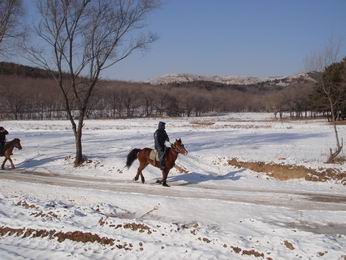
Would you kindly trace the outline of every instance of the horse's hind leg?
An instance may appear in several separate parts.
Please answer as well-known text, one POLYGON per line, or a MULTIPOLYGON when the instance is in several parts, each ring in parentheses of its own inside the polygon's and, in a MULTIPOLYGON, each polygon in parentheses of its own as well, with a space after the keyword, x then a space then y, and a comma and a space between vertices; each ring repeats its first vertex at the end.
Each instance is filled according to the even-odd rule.
POLYGON ((1 169, 4 170, 4 167, 7 160, 7 158, 5 158, 2 164, 1 169))
POLYGON ((134 179, 136 181, 139 179, 139 175, 141 178, 141 182, 144 183, 145 183, 145 179, 142 172, 144 168, 148 165, 147 163, 143 163, 141 162, 139 167, 138 168, 137 173, 134 179))
POLYGON ((145 181, 142 173, 142 170, 148 165, 142 162, 140 162, 140 164, 137 170, 137 173, 134 179, 134 181, 138 181, 140 175, 141 176, 141 180, 143 184, 144 182, 145 181))
POLYGON ((140 171, 141 181, 143 184, 145 183, 145 179, 143 173, 142 172, 144 169, 148 164, 145 164, 141 169, 140 171))
POLYGON ((139 169, 138 167, 137 173, 133 180, 136 181, 138 181, 140 173, 139 170, 139 169))

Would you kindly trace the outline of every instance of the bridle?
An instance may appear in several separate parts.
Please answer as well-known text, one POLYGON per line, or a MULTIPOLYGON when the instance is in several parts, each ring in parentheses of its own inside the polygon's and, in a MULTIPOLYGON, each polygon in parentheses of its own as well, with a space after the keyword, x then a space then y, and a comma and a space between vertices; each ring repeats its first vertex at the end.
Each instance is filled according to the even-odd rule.
POLYGON ((182 151, 182 148, 176 145, 176 143, 172 144, 171 143, 171 147, 175 152, 183 154, 185 153, 183 149, 182 151))
POLYGON ((14 147, 15 147, 20 150, 22 149, 22 147, 20 143, 20 140, 19 139, 15 139, 14 142, 14 147))

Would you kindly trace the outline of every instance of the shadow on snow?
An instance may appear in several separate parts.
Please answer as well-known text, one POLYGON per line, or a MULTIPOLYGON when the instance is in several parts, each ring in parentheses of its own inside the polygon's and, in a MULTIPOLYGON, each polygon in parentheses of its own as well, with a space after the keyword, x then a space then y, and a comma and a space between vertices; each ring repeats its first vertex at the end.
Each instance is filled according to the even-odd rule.
POLYGON ((222 181, 229 180, 236 181, 240 179, 242 177, 238 174, 240 173, 246 170, 244 169, 240 169, 242 170, 232 171, 224 175, 207 175, 195 172, 190 173, 182 175, 170 176, 168 177, 168 181, 171 182, 179 182, 181 181, 186 182, 182 185, 198 184, 203 182, 214 181, 222 181))

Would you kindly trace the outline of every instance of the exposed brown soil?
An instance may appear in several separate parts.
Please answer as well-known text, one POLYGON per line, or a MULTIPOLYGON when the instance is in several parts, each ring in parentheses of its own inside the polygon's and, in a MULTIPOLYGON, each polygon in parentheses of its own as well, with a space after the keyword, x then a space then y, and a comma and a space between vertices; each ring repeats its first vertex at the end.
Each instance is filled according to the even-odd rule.
MULTIPOLYGON (((341 120, 343 121, 336 121, 336 125, 346 125, 346 120, 341 120)), ((332 123, 331 122, 331 124, 332 124, 332 123)))
POLYGON ((327 253, 329 252, 327 251, 323 251, 325 252, 318 252, 318 256, 323 256, 327 253))
POLYGON ((242 250, 241 248, 233 246, 231 246, 231 247, 235 253, 239 254, 242 250))
POLYGON ((150 227, 144 224, 138 223, 128 223, 124 224, 120 224, 116 226, 112 225, 109 226, 111 227, 115 227, 115 229, 121 228, 133 230, 131 231, 137 231, 141 233, 147 232, 147 234, 152 234, 153 231, 152 231, 150 227))
POLYGON ((230 165, 241 168, 246 168, 260 173, 264 173, 272 177, 280 180, 299 179, 304 179, 308 181, 317 181, 324 182, 330 180, 336 180, 346 186, 346 172, 341 172, 336 169, 328 168, 320 171, 302 166, 291 165, 270 163, 260 162, 251 162, 241 161, 235 158, 228 161, 229 166, 230 165))
POLYGON ((293 250, 295 249, 293 245, 293 244, 286 240, 285 239, 284 244, 288 249, 293 250))
POLYGON ((208 243, 210 243, 212 241, 205 237, 201 239, 203 240, 201 241, 208 243))
POLYGON ((238 254, 251 256, 264 258, 264 253, 258 251, 254 249, 241 249, 240 247, 236 246, 230 246, 233 251, 238 254))
POLYGON ((247 255, 251 256, 252 255, 256 257, 264 257, 264 253, 259 252, 253 249, 249 250, 244 250, 242 251, 242 255, 247 255))
MULTIPOLYGON (((0 226, 0 236, 16 236, 24 238, 26 237, 39 238, 57 239, 58 242, 62 242, 66 240, 70 240, 72 241, 85 243, 89 242, 94 243, 98 243, 102 245, 111 245, 111 246, 115 245, 115 239, 100 236, 89 232, 75 231, 71 232, 67 232, 52 230, 37 229, 27 228, 13 228, 4 226, 0 226)), ((125 249, 126 245, 124 244, 116 245, 118 249, 120 247, 125 249)))

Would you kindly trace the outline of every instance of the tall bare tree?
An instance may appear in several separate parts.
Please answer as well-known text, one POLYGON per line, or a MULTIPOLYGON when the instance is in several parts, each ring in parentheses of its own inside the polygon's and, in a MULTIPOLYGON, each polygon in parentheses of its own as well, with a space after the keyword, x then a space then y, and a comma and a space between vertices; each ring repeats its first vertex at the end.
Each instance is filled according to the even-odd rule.
POLYGON ((0 0, 0 54, 4 54, 4 52, 8 46, 8 41, 22 35, 22 31, 20 27, 20 16, 23 12, 22 5, 22 0, 0 0))
POLYGON ((26 47, 29 59, 37 65, 50 71, 63 95, 65 102, 65 107, 75 138, 76 149, 75 166, 80 165, 84 160, 82 150, 82 131, 89 102, 101 74, 104 70, 125 59, 135 50, 144 48, 156 38, 151 34, 140 33, 144 27, 144 21, 146 17, 159 3, 155 0, 39 0, 38 8, 41 20, 35 30, 37 34, 44 43, 41 48, 33 47, 26 47))
MULTIPOLYGON (((332 163, 337 157, 341 152, 343 148, 343 139, 340 139, 337 127, 337 112, 338 114, 337 106, 341 96, 344 92, 340 91, 340 88, 338 84, 340 80, 338 75, 336 78, 335 63, 340 59, 339 55, 341 42, 331 38, 326 48, 322 51, 316 54, 312 55, 306 59, 306 68, 310 70, 314 70, 320 72, 318 78, 318 87, 321 91, 322 95, 324 95, 327 101, 331 115, 331 123, 332 123, 336 141, 336 147, 334 150, 330 147, 330 154, 327 162, 332 163)), ((341 73, 339 66, 338 68, 338 73, 341 73)))

